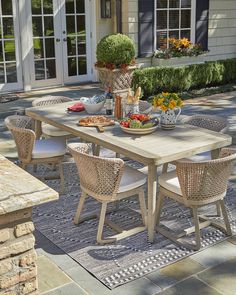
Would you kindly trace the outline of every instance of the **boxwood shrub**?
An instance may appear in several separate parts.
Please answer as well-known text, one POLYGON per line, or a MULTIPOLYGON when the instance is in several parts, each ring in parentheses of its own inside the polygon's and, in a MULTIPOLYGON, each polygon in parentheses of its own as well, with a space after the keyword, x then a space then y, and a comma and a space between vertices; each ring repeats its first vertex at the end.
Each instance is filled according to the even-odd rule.
POLYGON ((179 92, 186 91, 192 89, 196 89, 203 88, 207 86, 216 86, 229 83, 236 82, 236 58, 231 59, 221 60, 215 61, 211 61, 200 64, 196 64, 179 67, 152 67, 139 69, 135 70, 133 77, 132 84, 133 89, 137 89, 138 86, 141 86, 144 96, 145 97, 156 94, 163 91, 174 92, 179 92))

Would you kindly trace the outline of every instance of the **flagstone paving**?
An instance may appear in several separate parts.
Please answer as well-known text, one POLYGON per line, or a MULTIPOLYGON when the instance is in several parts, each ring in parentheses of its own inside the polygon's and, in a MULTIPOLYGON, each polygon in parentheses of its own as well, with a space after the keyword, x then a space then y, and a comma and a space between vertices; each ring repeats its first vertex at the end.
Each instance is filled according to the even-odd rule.
MULTIPOLYGON (((188 295, 193 294, 198 295, 232 295, 236 294, 236 237, 232 237, 218 244, 203 250, 191 256, 122 286, 111 291, 107 288, 55 245, 40 233, 36 230, 36 247, 38 255, 39 290, 40 294, 49 295, 83 295, 87 294, 94 295, 152 295, 156 294, 161 295, 188 295)), ((6 129, 3 121, 6 116, 17 113, 22 113, 24 109, 31 106, 32 100, 38 97, 51 94, 56 95, 62 95, 77 99, 82 96, 90 96, 100 91, 95 83, 91 85, 64 87, 18 94, 19 99, 5 104, 0 104, 0 153, 12 159, 16 159, 15 145, 9 133, 6 129)), ((233 135, 234 143, 236 145, 236 92, 213 95, 212 96, 188 100, 182 112, 183 115, 190 115, 198 113, 226 116, 229 120, 230 126, 229 134, 233 135)), ((231 178, 236 182, 236 172, 231 178)))

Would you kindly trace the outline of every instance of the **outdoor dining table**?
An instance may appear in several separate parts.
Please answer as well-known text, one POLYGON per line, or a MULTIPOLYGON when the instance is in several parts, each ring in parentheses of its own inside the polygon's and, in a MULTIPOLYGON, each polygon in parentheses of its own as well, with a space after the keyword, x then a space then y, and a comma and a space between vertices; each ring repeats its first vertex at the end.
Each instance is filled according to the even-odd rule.
POLYGON ((40 137, 40 126, 41 122, 45 122, 68 132, 75 136, 81 137, 81 139, 109 149, 117 153, 144 164, 148 167, 147 185, 148 189, 148 220, 147 224, 148 236, 149 241, 153 243, 154 237, 154 228, 156 204, 157 180, 157 167, 165 163, 180 159, 184 157, 188 157, 202 152, 211 151, 216 155, 220 148, 231 144, 231 136, 188 125, 178 125, 172 130, 163 130, 159 128, 151 134, 145 135, 136 135, 128 134, 122 131, 118 122, 114 125, 105 127, 104 133, 99 132, 97 128, 93 127, 88 127, 78 126, 77 124, 80 119, 89 115, 84 111, 79 113, 75 112, 71 113, 67 112, 67 108, 74 104, 71 102, 51 106, 39 107, 34 107, 26 109, 26 114, 34 119, 36 123, 36 136, 40 137))

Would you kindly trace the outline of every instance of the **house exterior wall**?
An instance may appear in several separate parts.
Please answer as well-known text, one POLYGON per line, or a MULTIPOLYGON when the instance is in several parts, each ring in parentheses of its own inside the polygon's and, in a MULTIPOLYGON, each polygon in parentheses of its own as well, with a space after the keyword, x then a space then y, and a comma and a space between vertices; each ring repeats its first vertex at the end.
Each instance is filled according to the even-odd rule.
MULTIPOLYGON (((208 47, 210 51, 206 56, 206 60, 214 60, 230 58, 236 57, 236 0, 210 0, 209 5, 209 12, 208 35, 208 47)), ((123 0, 123 16, 122 23, 123 33, 128 35, 135 43, 136 52, 138 52, 138 0, 123 0)), ((151 66, 151 58, 142 58, 137 60, 141 66, 151 66)))

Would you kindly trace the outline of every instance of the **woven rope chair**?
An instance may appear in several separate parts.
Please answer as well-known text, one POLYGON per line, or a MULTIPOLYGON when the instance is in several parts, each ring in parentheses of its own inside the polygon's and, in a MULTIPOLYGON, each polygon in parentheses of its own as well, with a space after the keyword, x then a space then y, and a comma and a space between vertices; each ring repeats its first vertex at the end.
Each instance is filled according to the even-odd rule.
MULTIPOLYGON (((73 99, 67 97, 61 96, 43 96, 45 97, 38 98, 33 101, 32 104, 33 107, 41 107, 59 104, 62 103, 73 101, 73 99)), ((43 137, 45 138, 56 137, 61 137, 65 139, 65 140, 70 138, 74 137, 73 135, 65 131, 46 123, 42 123, 42 128, 41 132, 43 137)))
POLYGON ((141 100, 139 102, 139 112, 143 114, 147 114, 147 115, 151 113, 153 108, 152 107, 152 106, 149 102, 141 100))
POLYGON ((115 158, 104 158, 93 156, 88 154, 89 144, 83 143, 78 144, 74 143, 68 145, 69 150, 73 156, 77 166, 80 178, 81 194, 80 199, 74 221, 75 224, 99 216, 99 222, 97 234, 97 242, 100 244, 110 243, 142 231, 146 229, 146 209, 144 193, 144 185, 146 182, 146 176, 142 173, 130 167, 125 167, 123 160, 115 158), (123 229, 118 225, 105 219, 105 215, 107 211, 107 205, 112 202, 116 202, 124 198, 134 196, 136 193, 139 196, 140 206, 143 223, 144 225, 128 230, 123 231, 123 229), (80 218, 81 212, 87 195, 92 197, 102 204, 101 212, 97 214, 89 215, 84 218, 80 218), (104 222, 112 228, 117 234, 105 239, 102 237, 104 222))
POLYGON ((5 124, 12 134, 15 141, 19 159, 21 167, 26 170, 28 165, 47 164, 59 165, 59 169, 61 184, 61 192, 65 191, 64 190, 64 178, 62 166, 62 160, 65 154, 66 150, 65 144, 62 140, 54 139, 36 140, 36 136, 33 130, 34 126, 34 121, 30 117, 24 116, 15 115, 5 118, 5 124))
MULTIPOLYGON (((227 119, 219 116, 211 115, 192 115, 194 116, 189 116, 186 118, 182 120, 182 123, 191 125, 203 128, 217 132, 225 133, 228 129, 228 123, 227 119)), ((189 160, 194 161, 198 161, 202 160, 202 157, 197 155, 190 158, 187 159, 189 160)), ((167 163, 163 165, 162 173, 166 173, 168 169, 168 163, 167 163)), ((211 157, 208 157, 212 159, 219 157, 218 156, 216 152, 214 151, 211 152, 211 157)), ((183 158, 185 159, 181 159, 181 161, 186 159, 188 158, 183 158)))
POLYGON ((156 216, 157 224, 157 231, 175 242, 188 247, 192 248, 196 250, 200 249, 201 245, 200 229, 211 225, 220 229, 228 235, 232 234, 225 205, 223 200, 226 194, 228 180, 231 172, 232 167, 236 159, 236 149, 225 148, 220 151, 220 158, 213 160, 201 162, 176 162, 176 171, 169 172, 161 175, 159 178, 160 189, 157 204, 157 212, 156 216), (176 235, 172 235, 169 230, 167 230, 160 226, 160 219, 163 202, 164 197, 168 197, 188 207, 192 210, 194 222, 194 226, 185 230, 183 233, 176 235), (198 215, 198 208, 213 203, 219 204, 221 208, 225 226, 218 222, 211 220, 206 216, 198 215), (195 232, 196 242, 194 246, 181 241, 182 236, 195 232), (200 223, 199 220, 204 222, 200 223))

